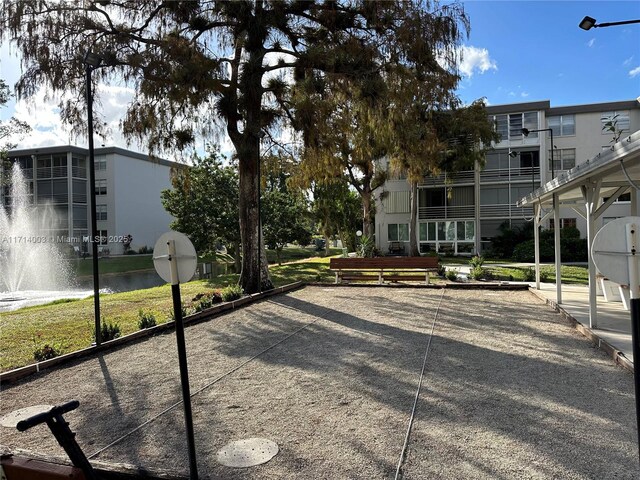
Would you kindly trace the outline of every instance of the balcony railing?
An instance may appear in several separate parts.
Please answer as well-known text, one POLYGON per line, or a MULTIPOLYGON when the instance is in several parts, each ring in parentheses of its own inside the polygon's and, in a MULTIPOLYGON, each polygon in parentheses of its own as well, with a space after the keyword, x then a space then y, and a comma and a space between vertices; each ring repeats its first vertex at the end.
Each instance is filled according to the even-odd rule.
POLYGON ((72 166, 72 176, 76 178, 87 178, 87 169, 83 167, 72 166))
POLYGON ((515 180, 525 180, 530 179, 533 172, 534 180, 540 180, 540 167, 525 167, 523 168, 488 169, 480 172, 480 182, 503 181, 510 179, 515 180))
POLYGON ((533 207, 518 207, 514 204, 489 204, 480 206, 480 217, 485 218, 490 217, 499 218, 520 217, 518 216, 531 217, 533 214, 533 207))
POLYGON ((467 205, 465 206, 451 206, 429 207, 419 207, 418 212, 419 218, 420 220, 431 219, 458 218, 473 218, 475 215, 475 207, 472 205, 467 205))
POLYGON ((432 176, 426 177, 423 181, 419 183, 419 186, 440 186, 444 184, 463 184, 474 183, 475 174, 475 170, 467 170, 454 173, 445 172, 437 176, 432 176))

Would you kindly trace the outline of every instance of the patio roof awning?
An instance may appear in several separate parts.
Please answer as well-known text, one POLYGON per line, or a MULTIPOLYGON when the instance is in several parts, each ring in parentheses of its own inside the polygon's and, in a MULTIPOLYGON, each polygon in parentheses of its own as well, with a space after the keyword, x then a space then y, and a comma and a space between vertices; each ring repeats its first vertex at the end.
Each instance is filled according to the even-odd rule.
MULTIPOLYGON (((631 193, 630 215, 638 216, 638 200, 637 191, 640 187, 640 131, 636 131, 589 160, 562 174, 516 202, 517 207, 534 206, 534 222, 536 273, 536 287, 540 290, 539 261, 539 228, 544 220, 553 215, 555 225, 559 225, 559 207, 571 208, 587 221, 587 238, 589 254, 589 321, 591 329, 597 326, 596 280, 596 268, 591 257, 591 247, 597 230, 595 222, 618 197, 627 192, 631 193)), ((558 304, 562 304, 562 290, 560 276, 560 230, 556 227, 554 234, 555 241, 556 277, 556 295, 558 304)))

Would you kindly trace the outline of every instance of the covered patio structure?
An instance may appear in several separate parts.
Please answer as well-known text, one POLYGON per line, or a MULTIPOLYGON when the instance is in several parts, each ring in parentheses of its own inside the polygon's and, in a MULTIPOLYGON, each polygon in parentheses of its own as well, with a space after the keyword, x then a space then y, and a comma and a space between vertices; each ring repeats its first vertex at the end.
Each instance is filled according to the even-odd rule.
MULTIPOLYGON (((598 328, 597 293, 596 281, 598 274, 591 255, 591 249, 595 235, 602 226, 601 220, 603 213, 622 195, 630 191, 631 200, 628 215, 638 216, 638 188, 640 188, 640 130, 627 136, 594 157, 553 179, 517 202, 517 207, 534 206, 534 226, 536 289, 540 290, 540 227, 548 218, 553 218, 555 227, 560 225, 560 208, 570 208, 587 221, 589 288, 589 328, 598 328)), ((556 303, 561 306, 563 293, 561 278, 561 267, 560 228, 554 228, 554 237, 556 284, 556 303)))

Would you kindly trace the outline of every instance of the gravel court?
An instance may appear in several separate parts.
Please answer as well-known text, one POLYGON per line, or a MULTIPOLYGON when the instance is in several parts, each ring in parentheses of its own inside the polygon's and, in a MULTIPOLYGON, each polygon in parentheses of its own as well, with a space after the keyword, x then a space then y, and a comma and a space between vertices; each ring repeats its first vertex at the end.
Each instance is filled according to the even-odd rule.
MULTIPOLYGON (((250 306, 186 329, 192 393, 304 326, 298 333, 192 398, 200 475, 204 478, 253 479, 274 478, 394 478, 424 355, 441 290, 421 289, 309 287, 250 306), (219 466, 214 455, 228 441, 257 436, 269 438, 280 445, 280 453, 266 465, 240 470, 219 466)), ((638 478, 632 376, 605 357, 527 292, 446 291, 441 307, 402 478, 638 478)), ((180 399, 179 378, 174 334, 166 334, 29 379, 2 391, 0 414, 35 403, 60 403, 74 397, 81 401, 80 409, 67 416, 80 444, 89 455, 180 399)), ((98 455, 97 460, 131 464, 186 473, 188 466, 181 405, 98 455)), ((2 429, 2 444, 64 456, 45 426, 23 434, 2 429)))
POLYGON ((632 374, 618 366, 547 309, 532 302, 530 297, 519 292, 487 292, 480 298, 468 299, 468 292, 448 290, 436 326, 402 479, 447 479, 454 478, 499 479, 640 479, 632 374))

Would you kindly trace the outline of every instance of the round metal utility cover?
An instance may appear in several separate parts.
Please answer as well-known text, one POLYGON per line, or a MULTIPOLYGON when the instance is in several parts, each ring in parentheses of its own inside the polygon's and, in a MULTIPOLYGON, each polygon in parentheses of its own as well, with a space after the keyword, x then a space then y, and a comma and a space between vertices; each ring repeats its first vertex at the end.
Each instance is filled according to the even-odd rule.
MULTIPOLYGON (((627 246, 627 235, 626 228, 628 224, 634 224, 640 227, 640 217, 630 217, 618 218, 609 222, 598 231, 594 238, 591 252, 593 260, 596 266, 601 273, 614 282, 620 284, 629 284, 629 273, 628 262, 630 250, 627 246)), ((636 254, 636 262, 640 257, 636 254)))
POLYGON ((42 413, 50 411, 53 407, 52 405, 35 405, 16 410, 9 413, 0 418, 0 425, 4 427, 15 428, 19 422, 26 419, 36 415, 42 413))
POLYGON ((251 438, 231 442, 226 445, 217 452, 217 462, 227 467, 244 468, 249 467, 265 463, 272 459, 278 452, 279 448, 277 444, 270 440, 262 438, 251 438))
POLYGON ((168 241, 174 241, 175 247, 178 271, 177 279, 179 283, 188 282, 193 276, 196 270, 197 264, 197 256, 196 251, 192 243, 187 236, 179 232, 169 231, 160 236, 154 247, 154 253, 153 260, 156 271, 162 279, 168 282, 172 283, 171 272, 171 267, 169 259, 168 241))

